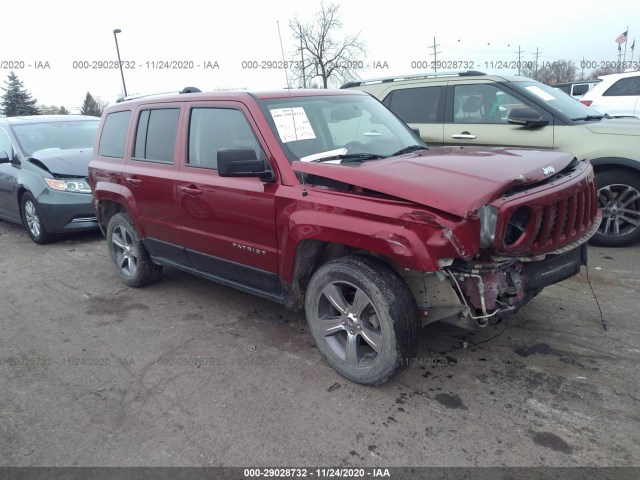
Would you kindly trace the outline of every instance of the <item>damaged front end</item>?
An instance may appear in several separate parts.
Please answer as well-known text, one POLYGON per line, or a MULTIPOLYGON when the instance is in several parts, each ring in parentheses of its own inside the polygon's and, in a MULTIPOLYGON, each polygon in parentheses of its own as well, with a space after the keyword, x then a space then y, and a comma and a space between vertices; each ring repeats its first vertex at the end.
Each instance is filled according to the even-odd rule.
POLYGON ((449 285, 458 298, 438 298, 435 302, 423 293, 426 289, 412 288, 423 308, 423 324, 439 320, 467 328, 483 327, 515 313, 545 287, 559 282, 579 273, 581 266, 587 264, 587 241, 597 231, 602 213, 597 209, 596 188, 591 166, 584 161, 572 165, 565 171, 541 184, 509 192, 490 204, 478 209, 476 213, 480 223, 480 249, 472 259, 450 259, 441 265, 441 270, 436 277, 438 281, 430 286, 430 292, 441 291, 449 285), (559 188, 563 180, 574 178, 570 188, 559 188))
POLYGON ((560 282, 579 273, 581 266, 587 264, 587 246, 585 242, 580 246, 562 254, 548 256, 543 260, 527 262, 516 259, 500 262, 470 263, 456 260, 449 268, 443 270, 459 298, 462 308, 456 318, 442 319, 468 328, 482 327, 513 314, 542 291, 544 287, 560 282))

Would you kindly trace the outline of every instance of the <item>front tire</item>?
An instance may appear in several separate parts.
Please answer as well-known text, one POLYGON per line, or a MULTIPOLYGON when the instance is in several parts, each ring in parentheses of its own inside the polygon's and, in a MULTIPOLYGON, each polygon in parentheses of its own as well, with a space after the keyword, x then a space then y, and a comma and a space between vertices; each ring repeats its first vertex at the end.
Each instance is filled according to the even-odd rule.
POLYGON ((640 176, 623 170, 614 169, 597 173, 596 180, 598 187, 598 207, 603 211, 603 219, 597 232, 589 242, 594 245, 606 247, 622 247, 631 245, 640 240, 640 176))
POLYGON ((348 256, 331 261, 320 267, 314 274, 307 288, 305 299, 305 311, 311 335, 317 347, 330 365, 343 376, 357 383, 377 385, 383 383, 408 364, 415 354, 417 346, 419 317, 415 300, 405 282, 384 263, 372 257, 358 256, 348 256))
POLYGON ((34 198, 30 193, 26 193, 22 196, 21 205, 21 212, 23 224, 32 240, 33 241, 38 244, 45 244, 51 241, 52 237, 48 232, 42 220, 38 204, 34 198))
POLYGON ((121 280, 130 287, 140 287, 151 283, 159 279, 163 267, 154 263, 140 240, 133 224, 126 214, 119 213, 112 216, 108 223, 107 232, 107 242, 110 255, 116 266, 121 280))

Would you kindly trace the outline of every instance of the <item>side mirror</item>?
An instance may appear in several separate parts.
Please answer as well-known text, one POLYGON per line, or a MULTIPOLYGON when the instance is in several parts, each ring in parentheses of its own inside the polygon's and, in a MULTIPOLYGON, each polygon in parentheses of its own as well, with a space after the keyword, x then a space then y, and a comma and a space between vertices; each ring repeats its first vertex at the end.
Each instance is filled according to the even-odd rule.
POLYGON ((411 129, 415 134, 419 139, 420 137, 420 132, 419 128, 411 128, 411 129))
POLYGON ((275 178, 272 170, 265 170, 265 161, 257 159, 255 150, 244 148, 225 148, 217 150, 217 160, 218 174, 222 177, 257 177, 264 181, 272 182, 275 178))
POLYGON ((542 117, 538 112, 531 108, 526 107, 524 108, 519 108, 511 110, 507 119, 508 123, 525 126, 526 127, 543 126, 548 124, 549 122, 542 117))
POLYGON ((11 161, 8 156, 6 152, 4 150, 0 150, 0 164, 9 163, 11 163, 11 161))

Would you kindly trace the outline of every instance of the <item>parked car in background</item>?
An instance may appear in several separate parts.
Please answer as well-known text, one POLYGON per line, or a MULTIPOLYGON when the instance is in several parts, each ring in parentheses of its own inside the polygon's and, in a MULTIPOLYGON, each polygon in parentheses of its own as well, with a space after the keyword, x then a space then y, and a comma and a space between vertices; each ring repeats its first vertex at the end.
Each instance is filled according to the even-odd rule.
POLYGON ((332 367, 348 379, 365 384, 380 384, 414 359, 421 325, 441 320, 474 330, 514 314, 545 287, 577 274, 586 261, 586 243, 600 223, 592 165, 564 152, 546 152, 509 148, 497 150, 480 147, 429 149, 410 129, 378 101, 361 92, 317 90, 258 92, 192 93, 126 100, 105 109, 89 174, 96 210, 115 269, 125 284, 136 288, 157 280, 165 264, 298 309, 304 308, 314 344, 332 367))
MULTIPOLYGON (((369 93, 380 100, 410 126, 419 130, 421 137, 432 146, 455 145, 473 145, 527 147, 567 151, 581 159, 589 159, 594 166, 598 187, 598 203, 605 216, 597 233, 592 239, 592 244, 613 247, 627 246, 640 240, 640 121, 635 119, 611 119, 573 99, 560 90, 524 77, 489 75, 474 71, 419 74, 351 82, 341 87, 358 89, 369 93)), ((600 88, 604 82, 591 89, 600 88)))
POLYGON ((0 118, 0 219, 23 224, 32 240, 40 245, 49 242, 57 234, 98 228, 98 224, 91 200, 91 192, 87 181, 88 167, 99 121, 96 117, 74 115, 53 115, 47 116, 12 117, 0 118))
POLYGON ((563 91, 574 98, 579 100, 592 88, 600 82, 600 80, 594 80, 592 81, 583 81, 564 83, 559 83, 551 85, 552 86, 559 89, 563 91))
POLYGON ((603 114, 607 114, 614 117, 635 117, 640 118, 640 71, 608 75, 599 77, 602 81, 582 97, 581 102, 603 114))

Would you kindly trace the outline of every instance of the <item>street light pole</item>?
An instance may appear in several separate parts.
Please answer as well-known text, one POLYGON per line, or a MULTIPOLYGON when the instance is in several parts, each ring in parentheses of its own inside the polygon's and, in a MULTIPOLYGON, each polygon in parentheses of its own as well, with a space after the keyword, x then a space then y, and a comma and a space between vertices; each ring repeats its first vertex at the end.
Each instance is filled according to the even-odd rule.
POLYGON ((118 43, 117 36, 118 33, 122 33, 120 29, 114 29, 113 31, 116 47, 119 65, 122 81, 123 90, 124 94, 124 97, 127 97, 127 92, 124 78, 122 62, 121 61, 118 43))

